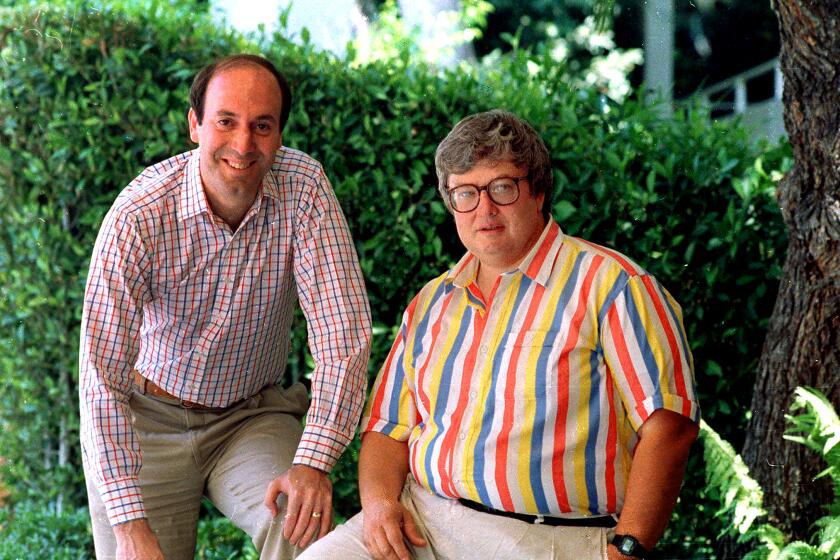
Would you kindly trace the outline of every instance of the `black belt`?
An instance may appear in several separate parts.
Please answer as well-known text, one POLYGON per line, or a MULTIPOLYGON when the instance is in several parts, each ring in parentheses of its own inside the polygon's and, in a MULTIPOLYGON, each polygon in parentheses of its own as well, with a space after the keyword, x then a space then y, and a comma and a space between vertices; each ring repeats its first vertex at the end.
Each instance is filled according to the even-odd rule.
POLYGON ((465 499, 458 499, 462 505, 479 512, 516 519, 531 524, 541 524, 552 526, 593 527, 598 527, 611 528, 616 526, 616 520, 611 516, 604 516, 577 518, 566 518, 518 513, 499 510, 465 499))

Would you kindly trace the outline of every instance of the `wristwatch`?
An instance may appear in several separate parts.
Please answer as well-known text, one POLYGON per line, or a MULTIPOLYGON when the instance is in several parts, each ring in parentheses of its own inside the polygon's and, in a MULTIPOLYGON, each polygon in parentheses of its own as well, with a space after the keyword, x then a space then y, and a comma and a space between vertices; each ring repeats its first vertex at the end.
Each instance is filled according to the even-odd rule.
POLYGON ((622 535, 616 534, 609 543, 615 546, 622 555, 630 557, 643 558, 648 555, 648 551, 642 546, 636 538, 630 535, 622 535))

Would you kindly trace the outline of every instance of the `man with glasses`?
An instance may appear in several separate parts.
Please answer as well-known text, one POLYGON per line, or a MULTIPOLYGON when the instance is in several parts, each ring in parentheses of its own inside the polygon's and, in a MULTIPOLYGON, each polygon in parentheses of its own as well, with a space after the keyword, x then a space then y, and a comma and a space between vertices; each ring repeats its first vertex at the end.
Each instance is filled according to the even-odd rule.
POLYGON ((496 110, 471 116, 459 122, 438 147, 435 161, 441 195, 454 216, 458 234, 468 252, 454 267, 426 285, 408 306, 397 338, 379 374, 364 417, 359 470, 362 512, 309 549, 303 558, 360 558, 587 559, 643 557, 661 536, 676 500, 690 447, 697 436, 699 415, 694 389, 691 358, 677 304, 650 274, 618 252, 564 234, 549 214, 553 180, 546 146, 531 126, 510 113, 496 110))

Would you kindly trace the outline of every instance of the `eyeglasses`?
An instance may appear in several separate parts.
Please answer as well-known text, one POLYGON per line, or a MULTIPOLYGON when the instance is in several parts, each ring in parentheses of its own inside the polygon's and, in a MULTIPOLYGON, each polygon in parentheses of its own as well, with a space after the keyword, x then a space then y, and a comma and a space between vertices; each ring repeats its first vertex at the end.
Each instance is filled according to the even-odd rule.
POLYGON ((522 177, 499 177, 484 186, 480 186, 465 184, 446 190, 452 208, 458 213, 467 213, 476 209, 479 204, 481 191, 486 191, 491 201, 497 205, 502 206, 513 204, 518 200, 520 192, 519 187, 519 182, 528 176, 522 177))

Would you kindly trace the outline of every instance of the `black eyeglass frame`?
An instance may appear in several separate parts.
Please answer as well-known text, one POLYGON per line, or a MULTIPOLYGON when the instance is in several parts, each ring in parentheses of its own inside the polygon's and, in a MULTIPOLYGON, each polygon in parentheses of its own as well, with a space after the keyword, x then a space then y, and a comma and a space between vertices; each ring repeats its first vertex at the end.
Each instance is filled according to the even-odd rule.
POLYGON ((480 205, 480 195, 482 191, 486 191, 491 201, 498 206, 504 206, 511 205, 517 202, 521 193, 519 182, 524 179, 528 179, 528 175, 519 177, 502 176, 496 177, 484 185, 480 186, 469 184, 460 185, 446 190, 448 200, 452 209, 459 213, 468 213, 473 211, 480 205), (516 196, 512 201, 503 203, 497 202, 488 187, 500 179, 509 179, 513 181, 516 188, 516 196), (452 197, 455 191, 464 187, 471 187, 475 189, 477 193, 476 203, 475 206, 468 210, 461 210, 457 209, 452 197))

